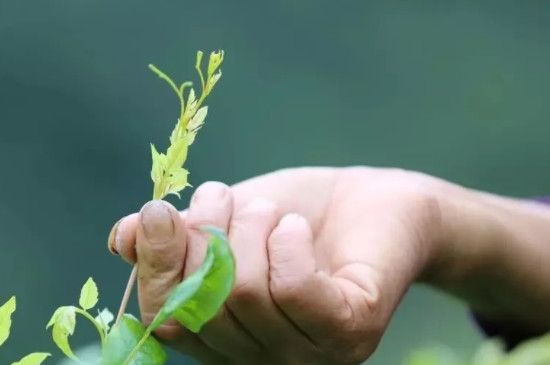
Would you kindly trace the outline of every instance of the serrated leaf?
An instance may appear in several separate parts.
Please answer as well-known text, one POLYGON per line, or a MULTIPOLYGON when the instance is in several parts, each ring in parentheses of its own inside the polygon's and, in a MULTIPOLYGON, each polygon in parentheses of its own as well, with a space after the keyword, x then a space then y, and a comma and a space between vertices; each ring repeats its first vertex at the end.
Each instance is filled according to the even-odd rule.
POLYGON ((188 147, 187 141, 184 139, 179 139, 174 142, 176 143, 171 144, 167 151, 166 158, 166 171, 169 175, 173 173, 171 172, 176 169, 181 167, 187 159, 188 147))
POLYGON ((114 315, 106 308, 104 308, 95 318, 96 322, 100 324, 106 334, 109 331, 111 322, 114 320, 114 315))
POLYGON ((10 334, 11 329, 12 319, 11 318, 16 309, 16 299, 13 295, 9 300, 0 307, 0 345, 2 345, 8 338, 10 334))
POLYGON ((51 354, 47 353, 31 353, 20 360, 20 361, 12 363, 12 365, 38 365, 42 364, 47 357, 51 356, 51 354))
POLYGON ((97 304, 98 300, 98 295, 99 295, 97 286, 93 279, 90 277, 82 287, 79 302, 80 307, 85 310, 88 310, 92 308, 97 304))
MULTIPOLYGON (((145 328, 137 319, 130 315, 125 314, 117 325, 115 325, 106 338, 105 344, 102 351, 102 360, 101 365, 122 365, 130 353, 142 338, 145 333, 145 328)), ((154 337, 150 336, 129 364, 130 365, 161 365, 165 363, 166 359, 166 353, 163 348, 154 337)))
POLYGON ((203 325, 215 316, 222 306, 231 292, 235 278, 235 261, 228 242, 227 236, 217 228, 204 228, 210 235, 206 258, 198 270, 173 289, 171 293, 149 327, 152 331, 156 329, 169 318, 173 317, 184 326, 193 332, 198 333, 203 325))
POLYGON ((164 155, 158 152, 155 146, 151 143, 152 166, 151 173, 151 178, 153 182, 157 183, 161 181, 165 167, 166 159, 164 155))
POLYGON ((196 114, 193 117, 190 121, 187 126, 188 131, 195 131, 199 129, 203 125, 208 112, 208 106, 204 106, 197 110, 196 114))
POLYGON ((186 187, 191 185, 188 182, 188 178, 189 172, 183 168, 179 168, 172 172, 172 173, 168 179, 169 183, 168 184, 167 191, 164 193, 167 195, 172 194, 178 196, 180 199, 180 192, 186 187))
POLYGON ((54 342, 66 356, 72 359, 77 360, 76 356, 71 349, 68 339, 74 332, 76 324, 76 308, 72 306, 64 306, 59 308, 55 311, 47 325, 47 328, 52 327, 52 337, 54 342))
MULTIPOLYGON (((176 141, 181 138, 180 133, 181 132, 180 121, 178 120, 174 128, 171 133, 169 140, 172 145, 175 141, 176 141)), ((158 155, 158 152, 157 153, 158 155)))

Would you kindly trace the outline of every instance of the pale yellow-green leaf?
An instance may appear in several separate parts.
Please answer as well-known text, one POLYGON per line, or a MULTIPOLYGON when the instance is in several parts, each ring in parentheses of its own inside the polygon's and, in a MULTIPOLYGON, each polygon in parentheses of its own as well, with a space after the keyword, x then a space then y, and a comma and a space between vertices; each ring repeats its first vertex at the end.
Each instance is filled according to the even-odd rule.
POLYGON ((65 306, 59 308, 55 311, 47 325, 47 328, 53 326, 52 331, 52 336, 53 340, 62 352, 68 357, 77 361, 77 359, 72 350, 68 341, 68 337, 72 335, 74 332, 76 324, 76 308, 71 306, 65 306))
POLYGON ((151 143, 152 165, 151 174, 151 178, 155 183, 159 183, 161 180, 165 169, 166 157, 164 154, 158 152, 155 146, 151 143))
POLYGON ((22 358, 20 361, 12 363, 12 365, 38 365, 42 364, 45 359, 50 356, 52 355, 48 353, 40 353, 36 352, 38 353, 32 353, 22 358))
POLYGON ((187 126, 187 130, 190 131, 195 131, 197 130, 203 125, 208 112, 208 106, 204 106, 197 110, 196 114, 193 117, 190 121, 187 126))
MULTIPOLYGON (((179 197, 179 192, 189 185, 187 180, 188 172, 182 168, 187 159, 188 147, 194 142, 197 132, 204 124, 208 111, 208 107, 203 105, 206 98, 221 76, 220 67, 224 58, 224 52, 220 50, 211 53, 209 58, 206 81, 202 68, 202 63, 204 55, 202 51, 197 52, 195 67, 200 77, 202 89, 199 96, 189 82, 184 82, 177 89, 177 93, 180 100, 180 113, 177 123, 170 135, 170 145, 165 154, 158 152, 154 145, 151 145, 152 161, 151 178, 154 182, 153 199, 162 199, 171 193, 179 197), (186 96, 184 92, 186 87, 190 88, 186 96)), ((175 83, 170 77, 154 66, 149 67, 173 88, 175 83)))
POLYGON ((505 356, 505 352, 503 344, 497 340, 491 340, 483 343, 475 353, 472 361, 472 365, 499 365, 502 361, 505 356))
POLYGON ((502 363, 502 365, 545 365, 550 364, 550 334, 542 337, 526 341, 522 343, 506 356, 505 360, 502 363))
POLYGON ((222 50, 218 51, 211 52, 209 59, 208 70, 208 76, 212 76, 220 66, 222 64, 224 56, 224 52, 225 51, 222 50))
POLYGON ((188 147, 187 141, 184 139, 178 139, 168 148, 166 158, 166 163, 165 168, 168 175, 172 174, 172 171, 177 169, 182 166, 185 162, 187 157, 188 147))
POLYGON ((192 145, 195 140, 198 130, 193 130, 195 131, 189 131, 185 137, 187 142, 188 146, 192 145))
POLYGON ((222 71, 220 70, 209 78, 207 82, 206 89, 206 93, 209 94, 212 90, 221 77, 222 75, 222 71))
POLYGON ((97 304, 98 300, 98 295, 99 295, 97 286, 93 279, 90 277, 82 287, 79 302, 80 307, 85 310, 88 310, 92 308, 97 304))
POLYGON ((104 332, 108 332, 109 331, 111 322, 114 320, 114 315, 106 308, 105 307, 95 318, 95 320, 100 324, 104 331, 104 332))
POLYGON ((2 345, 8 338, 10 334, 11 326, 12 322, 11 315, 15 312, 16 308, 16 298, 13 296, 4 304, 0 308, 0 345, 2 345))
POLYGON ((456 355, 452 350, 446 347, 440 346, 434 346, 424 349, 416 350, 410 354, 406 359, 404 363, 406 365, 465 365, 456 355))
POLYGON ((172 145, 174 142, 182 137, 181 134, 182 129, 180 123, 179 118, 174 128, 171 133, 170 138, 169 140, 172 145))
POLYGON ((165 195, 172 194, 180 197, 179 192, 182 191, 185 187, 190 186, 188 182, 188 178, 189 172, 182 168, 178 168, 173 171, 169 178, 169 182, 168 189, 165 195))

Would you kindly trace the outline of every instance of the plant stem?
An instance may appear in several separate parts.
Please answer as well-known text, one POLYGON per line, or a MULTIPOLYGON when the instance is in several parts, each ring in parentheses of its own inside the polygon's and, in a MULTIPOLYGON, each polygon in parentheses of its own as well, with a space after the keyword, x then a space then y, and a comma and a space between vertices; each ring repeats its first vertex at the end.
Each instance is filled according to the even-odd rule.
POLYGON ((105 339, 105 335, 104 330, 96 320, 86 311, 80 308, 75 307, 75 312, 82 315, 83 316, 91 322, 93 323, 99 334, 102 346, 104 345, 105 339))
POLYGON ((127 357, 124 362, 123 365, 130 365, 132 360, 136 356, 140 349, 145 343, 148 338, 149 338, 151 334, 151 331, 148 327, 140 340, 132 350, 127 357))
POLYGON ((116 318, 115 325, 118 324, 122 316, 125 312, 130 297, 132 292, 133 287, 135 283, 137 276, 137 262, 133 267, 132 271, 129 277, 125 291, 123 296, 121 302, 118 313, 116 318))

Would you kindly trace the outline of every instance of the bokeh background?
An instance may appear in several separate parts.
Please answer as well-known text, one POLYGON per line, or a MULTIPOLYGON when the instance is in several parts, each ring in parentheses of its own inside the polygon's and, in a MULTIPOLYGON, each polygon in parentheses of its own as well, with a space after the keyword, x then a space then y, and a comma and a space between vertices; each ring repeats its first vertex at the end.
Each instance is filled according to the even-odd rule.
MULTIPOLYGON (((102 305, 116 309, 130 268, 105 250, 109 226, 121 215, 137 210, 151 195, 149 141, 163 146, 176 118, 177 102, 166 87, 145 68, 152 61, 180 79, 194 77, 194 51, 225 48, 224 76, 212 98, 209 119, 191 153, 189 165, 193 185, 212 179, 231 183, 281 167, 308 165, 356 165, 397 166, 426 172, 475 188, 513 196, 532 196, 550 192, 550 3, 543 1, 345 1, 283 0, 278 1, 0 0, 0 302, 15 294, 19 301, 13 337, 0 351, 0 363, 6 364, 33 350, 50 350, 59 355, 43 328, 55 306, 75 302, 81 284, 92 274, 101 288, 102 305)), ((426 287, 413 288, 395 317, 376 355, 368 363, 374 365, 396 365, 413 348, 436 342, 448 344, 468 355, 481 339, 462 304, 426 287)), ((73 343, 83 345, 95 337, 84 321, 73 343)), ((188 363, 172 353, 170 364, 188 363)), ((177 206, 185 207, 191 189, 177 206)))

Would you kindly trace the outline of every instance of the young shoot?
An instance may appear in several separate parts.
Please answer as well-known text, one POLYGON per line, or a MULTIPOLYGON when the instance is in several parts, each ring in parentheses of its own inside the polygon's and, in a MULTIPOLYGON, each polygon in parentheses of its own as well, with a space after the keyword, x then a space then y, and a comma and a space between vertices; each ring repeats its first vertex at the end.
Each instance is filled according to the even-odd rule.
MULTIPOLYGON (((174 288, 152 323, 147 328, 134 317, 124 313, 136 277, 137 265, 135 265, 122 300, 115 325, 110 327, 113 316, 106 308, 94 318, 88 311, 97 306, 98 296, 97 287, 91 278, 84 284, 79 301, 79 307, 73 306, 59 307, 48 324, 52 329, 53 340, 67 357, 78 360, 69 344, 68 339, 75 331, 76 315, 81 315, 90 321, 97 330, 102 349, 100 365, 162 365, 166 360, 166 353, 161 345, 151 336, 152 332, 170 318, 174 318, 195 333, 218 312, 230 293, 234 282, 234 260, 225 234, 214 228, 203 228, 211 235, 205 261, 197 271, 174 288)), ((169 138, 169 145, 165 152, 159 152, 155 145, 151 143, 152 166, 150 175, 153 182, 153 199, 163 199, 172 194, 179 197, 182 190, 189 186, 188 178, 189 172, 184 168, 189 148, 195 140, 198 132, 204 124, 209 108, 204 104, 222 75, 220 68, 224 58, 224 51, 211 52, 206 70, 202 65, 203 51, 197 51, 195 67, 200 81, 200 93, 196 92, 191 82, 187 81, 179 84, 164 72, 154 65, 149 65, 150 70, 167 83, 176 95, 180 105, 177 121, 169 138)))

